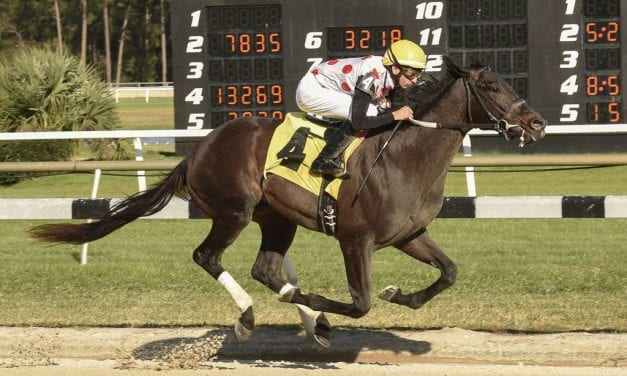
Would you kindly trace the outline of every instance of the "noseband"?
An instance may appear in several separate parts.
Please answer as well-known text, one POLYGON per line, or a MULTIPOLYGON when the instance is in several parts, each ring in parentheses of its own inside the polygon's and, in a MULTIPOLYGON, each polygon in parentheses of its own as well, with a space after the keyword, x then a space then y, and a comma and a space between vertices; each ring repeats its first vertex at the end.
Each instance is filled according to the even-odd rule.
MULTIPOLYGON (((509 109, 503 110, 501 115, 498 117, 491 112, 486 104, 487 102, 493 108, 498 108, 497 104, 486 97, 478 90, 475 84, 470 82, 468 78, 464 76, 463 81, 466 92, 468 117, 469 121, 468 126, 472 126, 472 128, 493 129, 508 139, 510 138, 507 132, 510 128, 521 125, 515 124, 511 124, 505 119, 508 117, 516 113, 526 102, 524 99, 520 99, 511 105, 509 109), (487 116, 491 123, 483 124, 474 123, 472 118, 471 101, 473 95, 485 115, 487 116)), ((521 127, 525 133, 525 129, 521 126, 521 127)))

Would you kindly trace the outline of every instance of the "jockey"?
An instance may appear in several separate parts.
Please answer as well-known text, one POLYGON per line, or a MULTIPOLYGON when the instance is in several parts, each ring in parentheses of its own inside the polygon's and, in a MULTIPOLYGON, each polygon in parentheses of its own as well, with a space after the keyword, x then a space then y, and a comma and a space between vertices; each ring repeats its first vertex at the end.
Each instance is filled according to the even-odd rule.
POLYGON ((374 128, 389 124, 396 120, 406 120, 412 118, 413 112, 408 105, 391 112, 389 98, 394 88, 399 87, 405 89, 415 84, 426 66, 426 55, 420 46, 408 40, 400 40, 393 43, 383 56, 369 56, 330 60, 319 64, 309 71, 300 81, 296 91, 296 103, 302 111, 327 118, 345 120, 331 137, 309 169, 314 172, 339 177, 345 176, 345 168, 336 159, 353 140, 352 136, 356 131, 374 128))

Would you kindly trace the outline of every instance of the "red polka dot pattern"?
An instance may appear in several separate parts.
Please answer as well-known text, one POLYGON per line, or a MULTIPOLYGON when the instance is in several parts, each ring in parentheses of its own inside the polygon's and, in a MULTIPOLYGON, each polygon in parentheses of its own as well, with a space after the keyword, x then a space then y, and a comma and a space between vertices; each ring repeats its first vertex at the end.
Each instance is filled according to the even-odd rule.
POLYGON ((313 69, 312 72, 313 75, 317 75, 319 74, 319 70, 317 69, 313 69))
POLYGON ((351 90, 351 88, 349 84, 345 82, 344 81, 341 85, 342 89, 348 92, 352 91, 351 90))
POLYGON ((342 68, 342 72, 345 74, 349 74, 353 69, 353 66, 349 64, 350 65, 346 65, 342 68))
POLYGON ((331 60, 326 63, 329 65, 334 65, 338 63, 338 60, 336 59, 332 60, 331 60))

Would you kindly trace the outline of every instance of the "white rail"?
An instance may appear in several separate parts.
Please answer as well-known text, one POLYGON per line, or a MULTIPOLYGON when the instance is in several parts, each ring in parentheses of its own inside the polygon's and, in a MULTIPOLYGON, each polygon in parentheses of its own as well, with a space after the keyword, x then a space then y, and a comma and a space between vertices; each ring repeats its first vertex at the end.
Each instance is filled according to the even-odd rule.
MULTIPOLYGON (((136 160, 143 160, 141 138, 161 138, 165 137, 178 138, 196 138, 205 136, 212 130, 208 129, 193 130, 123 130, 101 131, 67 131, 45 132, 12 132, 0 133, 0 141, 47 140, 70 139, 106 139, 129 138, 134 139, 136 155, 136 160)), ((550 125, 546 127, 546 135, 606 135, 627 134, 627 124, 597 124, 595 125, 550 125)), ((469 166, 466 170, 469 196, 477 196, 474 182, 474 168, 469 166)), ((498 134, 492 131, 472 130, 468 136, 494 136, 498 134)), ((472 157, 470 137, 466 137, 464 141, 464 156, 472 157)), ((145 190, 146 183, 144 171, 138 171, 138 184, 140 190, 145 190)))
POLYGON ((144 97, 146 103, 149 103, 151 96, 158 97, 162 97, 169 98, 174 96, 174 91, 172 86, 161 86, 163 87, 155 86, 144 86, 140 87, 119 87, 110 89, 113 94, 115 98, 115 102, 119 103, 120 98, 133 98, 144 97))
MULTIPOLYGON (((41 132, 12 132, 0 133, 0 141, 41 140, 73 139, 142 138, 161 138, 165 137, 180 138, 187 138, 204 137, 212 130, 208 129, 203 129, 197 130, 190 129, 186 130, 122 130, 100 131, 63 131, 41 132)), ((546 131, 547 135, 570 135, 603 134, 609 135, 616 134, 627 134, 627 124, 599 124, 597 125, 551 125, 547 126, 546 131)), ((498 134, 492 131, 474 130, 470 132, 470 136, 497 136, 498 134)))
POLYGON ((203 129, 199 130, 121 130, 99 131, 61 131, 39 132, 16 132, 0 133, 0 141, 43 140, 76 139, 107 139, 130 138, 161 138, 165 137, 184 138, 205 137, 211 130, 209 129, 203 129))

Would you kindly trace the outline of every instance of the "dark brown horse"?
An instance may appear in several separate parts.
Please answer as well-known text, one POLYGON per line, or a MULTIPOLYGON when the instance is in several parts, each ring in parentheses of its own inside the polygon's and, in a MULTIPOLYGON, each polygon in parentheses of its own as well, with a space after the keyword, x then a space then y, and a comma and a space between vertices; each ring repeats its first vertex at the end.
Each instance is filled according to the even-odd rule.
POLYGON ((392 132, 392 127, 369 135, 347 164, 351 177, 344 182, 339 192, 337 237, 343 254, 352 302, 346 303, 332 300, 320 295, 306 293, 286 282, 281 273, 283 261, 299 225, 314 231, 321 231, 317 214, 317 197, 277 176, 263 174, 267 150, 278 120, 262 118, 243 118, 230 121, 216 128, 160 183, 148 190, 128 197, 97 222, 81 224, 52 224, 33 228, 33 236, 46 241, 80 243, 96 240, 140 217, 150 215, 162 209, 174 195, 189 196, 194 203, 213 220, 211 232, 193 253, 193 259, 230 292, 242 313, 236 326, 236 333, 242 340, 249 336, 254 326, 252 299, 220 264, 223 252, 252 220, 259 224, 262 236, 258 257, 252 268, 253 277, 278 294, 281 301, 296 303, 316 321, 316 340, 328 347, 330 327, 323 311, 357 318, 366 314, 371 306, 371 270, 374 251, 391 245, 412 257, 439 269, 442 275, 430 286, 420 291, 405 293, 392 285, 378 294, 382 299, 416 309, 455 282, 456 267, 431 238, 426 229, 442 207, 445 179, 450 165, 472 123, 497 127, 509 138, 518 138, 524 143, 530 143, 544 136, 545 120, 516 95, 512 88, 486 67, 461 68, 445 57, 447 68, 440 80, 417 88, 409 94, 409 103, 414 99, 430 102, 423 110, 415 109, 416 118, 453 128, 431 129, 406 123, 402 125, 374 169, 357 200, 351 203, 380 149, 392 132))

